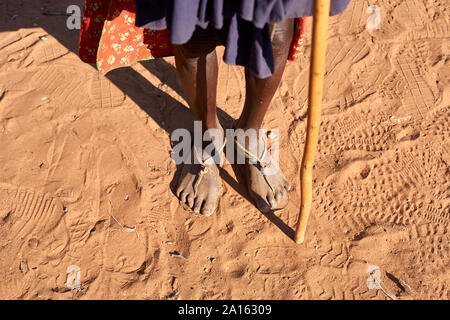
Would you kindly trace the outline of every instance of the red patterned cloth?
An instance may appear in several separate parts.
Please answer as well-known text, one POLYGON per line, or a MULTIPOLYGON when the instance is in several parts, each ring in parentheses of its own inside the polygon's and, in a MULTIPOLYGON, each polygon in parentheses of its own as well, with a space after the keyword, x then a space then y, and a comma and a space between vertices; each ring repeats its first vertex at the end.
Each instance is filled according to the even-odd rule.
POLYGON ((304 51, 304 37, 306 21, 306 17, 301 17, 303 18, 299 18, 295 19, 295 28, 294 35, 290 50, 288 57, 288 60, 295 61, 297 60, 303 55, 304 51))
MULTIPOLYGON (((85 0, 79 44, 79 57, 85 62, 96 63, 100 75, 104 75, 108 72, 117 68, 131 65, 134 61, 138 61, 173 55, 173 47, 170 42, 167 30, 157 31, 141 28, 135 26, 135 0, 85 0)), ((295 32, 288 59, 293 61, 298 60, 303 53, 303 43, 305 18, 297 18, 295 22, 295 32)))

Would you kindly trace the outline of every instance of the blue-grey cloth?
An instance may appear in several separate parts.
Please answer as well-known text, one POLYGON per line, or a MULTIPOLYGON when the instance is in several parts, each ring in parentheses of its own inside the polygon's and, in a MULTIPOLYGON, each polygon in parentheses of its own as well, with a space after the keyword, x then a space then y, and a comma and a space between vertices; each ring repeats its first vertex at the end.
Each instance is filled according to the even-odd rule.
MULTIPOLYGON (((168 29, 170 39, 173 44, 184 44, 189 41, 196 27, 206 28, 211 24, 217 31, 217 36, 225 47, 224 60, 228 64, 245 66, 259 78, 265 78, 273 74, 273 56, 270 38, 269 24, 280 22, 288 18, 311 16, 313 8, 313 0, 136 0, 136 26, 157 30, 168 29)), ((330 15, 338 14, 346 8, 350 0, 331 0, 330 15)))

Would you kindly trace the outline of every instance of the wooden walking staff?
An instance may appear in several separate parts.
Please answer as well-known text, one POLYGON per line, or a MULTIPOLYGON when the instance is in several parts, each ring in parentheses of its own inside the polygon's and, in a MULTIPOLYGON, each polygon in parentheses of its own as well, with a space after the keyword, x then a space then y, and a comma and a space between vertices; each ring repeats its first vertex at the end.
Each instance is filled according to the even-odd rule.
POLYGON ((309 86, 309 101, 306 140, 305 145, 300 174, 301 184, 301 202, 300 213, 294 239, 298 244, 303 243, 312 201, 312 169, 319 136, 320 127, 321 109, 323 90, 323 84, 325 68, 325 60, 329 13, 330 13, 330 0, 314 0, 312 47, 309 86))

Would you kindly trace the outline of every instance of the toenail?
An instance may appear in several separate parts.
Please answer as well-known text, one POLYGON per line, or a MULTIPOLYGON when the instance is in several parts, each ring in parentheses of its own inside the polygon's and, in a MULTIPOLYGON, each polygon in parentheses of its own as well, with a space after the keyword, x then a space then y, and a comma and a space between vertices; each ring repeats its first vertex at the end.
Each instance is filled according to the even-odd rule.
POLYGON ((202 214, 206 216, 211 214, 212 213, 212 209, 210 208, 205 208, 202 210, 202 214))

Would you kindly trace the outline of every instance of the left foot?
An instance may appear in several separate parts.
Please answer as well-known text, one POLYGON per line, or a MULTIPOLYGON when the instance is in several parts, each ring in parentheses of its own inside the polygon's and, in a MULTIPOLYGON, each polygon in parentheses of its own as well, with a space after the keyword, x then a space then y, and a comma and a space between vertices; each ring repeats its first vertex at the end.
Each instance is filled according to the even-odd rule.
POLYGON ((276 210, 280 210, 287 206, 288 198, 289 200, 288 194, 290 190, 290 185, 284 176, 277 164, 271 157, 265 149, 267 148, 266 137, 262 136, 258 138, 260 141, 258 145, 262 146, 261 151, 255 154, 250 155, 244 151, 243 145, 239 146, 236 143, 236 152, 245 152, 246 163, 240 166, 245 177, 248 189, 251 196, 255 202, 258 209, 264 213, 276 210), (253 160, 254 164, 249 162, 249 158, 253 160))

